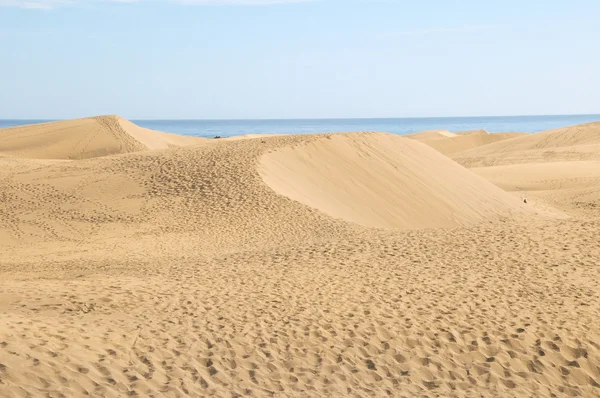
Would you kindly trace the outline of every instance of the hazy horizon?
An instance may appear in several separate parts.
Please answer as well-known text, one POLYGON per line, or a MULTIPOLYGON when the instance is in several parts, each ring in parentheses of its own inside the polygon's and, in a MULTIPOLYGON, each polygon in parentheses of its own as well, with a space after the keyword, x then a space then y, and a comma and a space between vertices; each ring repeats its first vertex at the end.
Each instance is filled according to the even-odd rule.
MULTIPOLYGON (((537 132, 593 122, 600 122, 600 115, 544 115, 522 116, 460 117, 402 118, 338 118, 276 119, 223 119, 219 120, 201 119, 130 119, 136 124, 145 128, 187 136, 193 136, 209 138, 253 134, 304 134, 334 132, 367 131, 378 131, 401 135, 428 130, 444 130, 456 132, 478 130, 484 129, 489 132, 537 132)), ((0 129, 56 121, 58 119, 0 119, 0 129)))
MULTIPOLYGON (((392 116, 388 117, 323 117, 317 118, 313 117, 299 118, 233 118, 229 119, 189 118, 128 118, 121 115, 116 115, 132 121, 140 120, 149 121, 267 121, 271 120, 274 121, 329 120, 366 120, 420 119, 474 119, 478 118, 482 119, 495 118, 511 118, 522 117, 526 118, 545 117, 573 117, 596 116, 600 117, 600 113, 574 113, 572 114, 535 114, 513 115, 489 115, 473 116, 469 115, 449 116, 428 116, 406 117, 396 117, 392 116)), ((57 121, 99 116, 103 115, 88 115, 86 116, 79 116, 72 118, 0 118, 0 120, 9 121, 57 121)))

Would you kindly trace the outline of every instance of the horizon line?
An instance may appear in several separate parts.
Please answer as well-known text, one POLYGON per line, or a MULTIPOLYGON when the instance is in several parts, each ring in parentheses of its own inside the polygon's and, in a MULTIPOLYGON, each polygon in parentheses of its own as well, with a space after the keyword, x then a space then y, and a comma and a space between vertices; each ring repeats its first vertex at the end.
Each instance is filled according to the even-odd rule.
MULTIPOLYGON (((312 120, 373 120, 400 119, 404 120, 427 119, 447 119, 470 118, 490 118, 497 117, 501 118, 520 117, 553 117, 586 116, 600 116, 600 113, 583 113, 581 114, 535 114, 513 115, 496 115, 474 116, 429 116, 407 117, 335 117, 313 118, 309 117, 303 118, 237 118, 215 119, 205 119, 175 118, 171 119, 167 118, 125 118, 132 121, 289 121, 312 120)), ((0 118, 0 120, 9 121, 60 121, 94 117, 103 115, 88 116, 69 118, 0 118)))

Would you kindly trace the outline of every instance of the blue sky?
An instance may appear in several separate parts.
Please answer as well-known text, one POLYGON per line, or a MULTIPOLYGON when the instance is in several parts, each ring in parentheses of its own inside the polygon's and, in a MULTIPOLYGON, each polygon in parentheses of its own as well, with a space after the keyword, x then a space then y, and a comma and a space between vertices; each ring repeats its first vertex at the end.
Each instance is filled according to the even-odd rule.
POLYGON ((149 0, 127 1, 81 0, 0 0, 0 118, 67 118, 111 113, 134 119, 186 118, 195 119, 463 116, 600 113, 600 2, 596 0, 506 0, 502 1, 438 0, 345 0, 281 1, 257 0, 149 0))

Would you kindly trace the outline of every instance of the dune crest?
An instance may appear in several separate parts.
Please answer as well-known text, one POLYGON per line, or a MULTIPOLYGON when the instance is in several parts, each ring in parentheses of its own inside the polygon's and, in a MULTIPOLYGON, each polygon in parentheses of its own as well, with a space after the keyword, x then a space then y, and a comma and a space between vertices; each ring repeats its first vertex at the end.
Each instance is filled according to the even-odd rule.
POLYGON ((127 120, 114 115, 85 118, 13 127, 0 130, 0 155, 36 159, 84 159, 116 154, 161 149, 176 146, 184 146, 202 142, 201 138, 179 136, 142 128, 127 120))
POLYGON ((261 174, 265 182, 276 192, 334 217, 373 227, 410 228, 446 227, 469 224, 500 217, 532 213, 531 209, 523 205, 516 199, 482 178, 475 175, 444 156, 419 143, 389 134, 377 133, 355 133, 330 135, 304 145, 284 148, 264 155, 261 160, 261 174))

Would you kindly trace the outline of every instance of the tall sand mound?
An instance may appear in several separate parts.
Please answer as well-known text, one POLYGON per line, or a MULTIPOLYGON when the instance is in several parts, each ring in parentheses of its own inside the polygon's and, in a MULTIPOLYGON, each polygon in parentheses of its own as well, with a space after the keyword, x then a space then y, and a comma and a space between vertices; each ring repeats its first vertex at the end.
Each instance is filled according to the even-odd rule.
POLYGON ((357 134, 331 135, 303 145, 284 148, 266 155, 261 158, 261 174, 266 183, 276 192, 337 218, 368 226, 398 228, 421 228, 463 225, 488 219, 528 213, 532 210, 497 187, 422 144, 389 134, 375 133, 359 133, 357 134))
POLYGON ((199 138, 178 136, 142 128, 118 116, 100 116, 87 118, 14 127, 0 130, 0 155, 38 159, 83 159, 115 154, 167 148, 174 146, 190 145, 201 142, 199 138))

